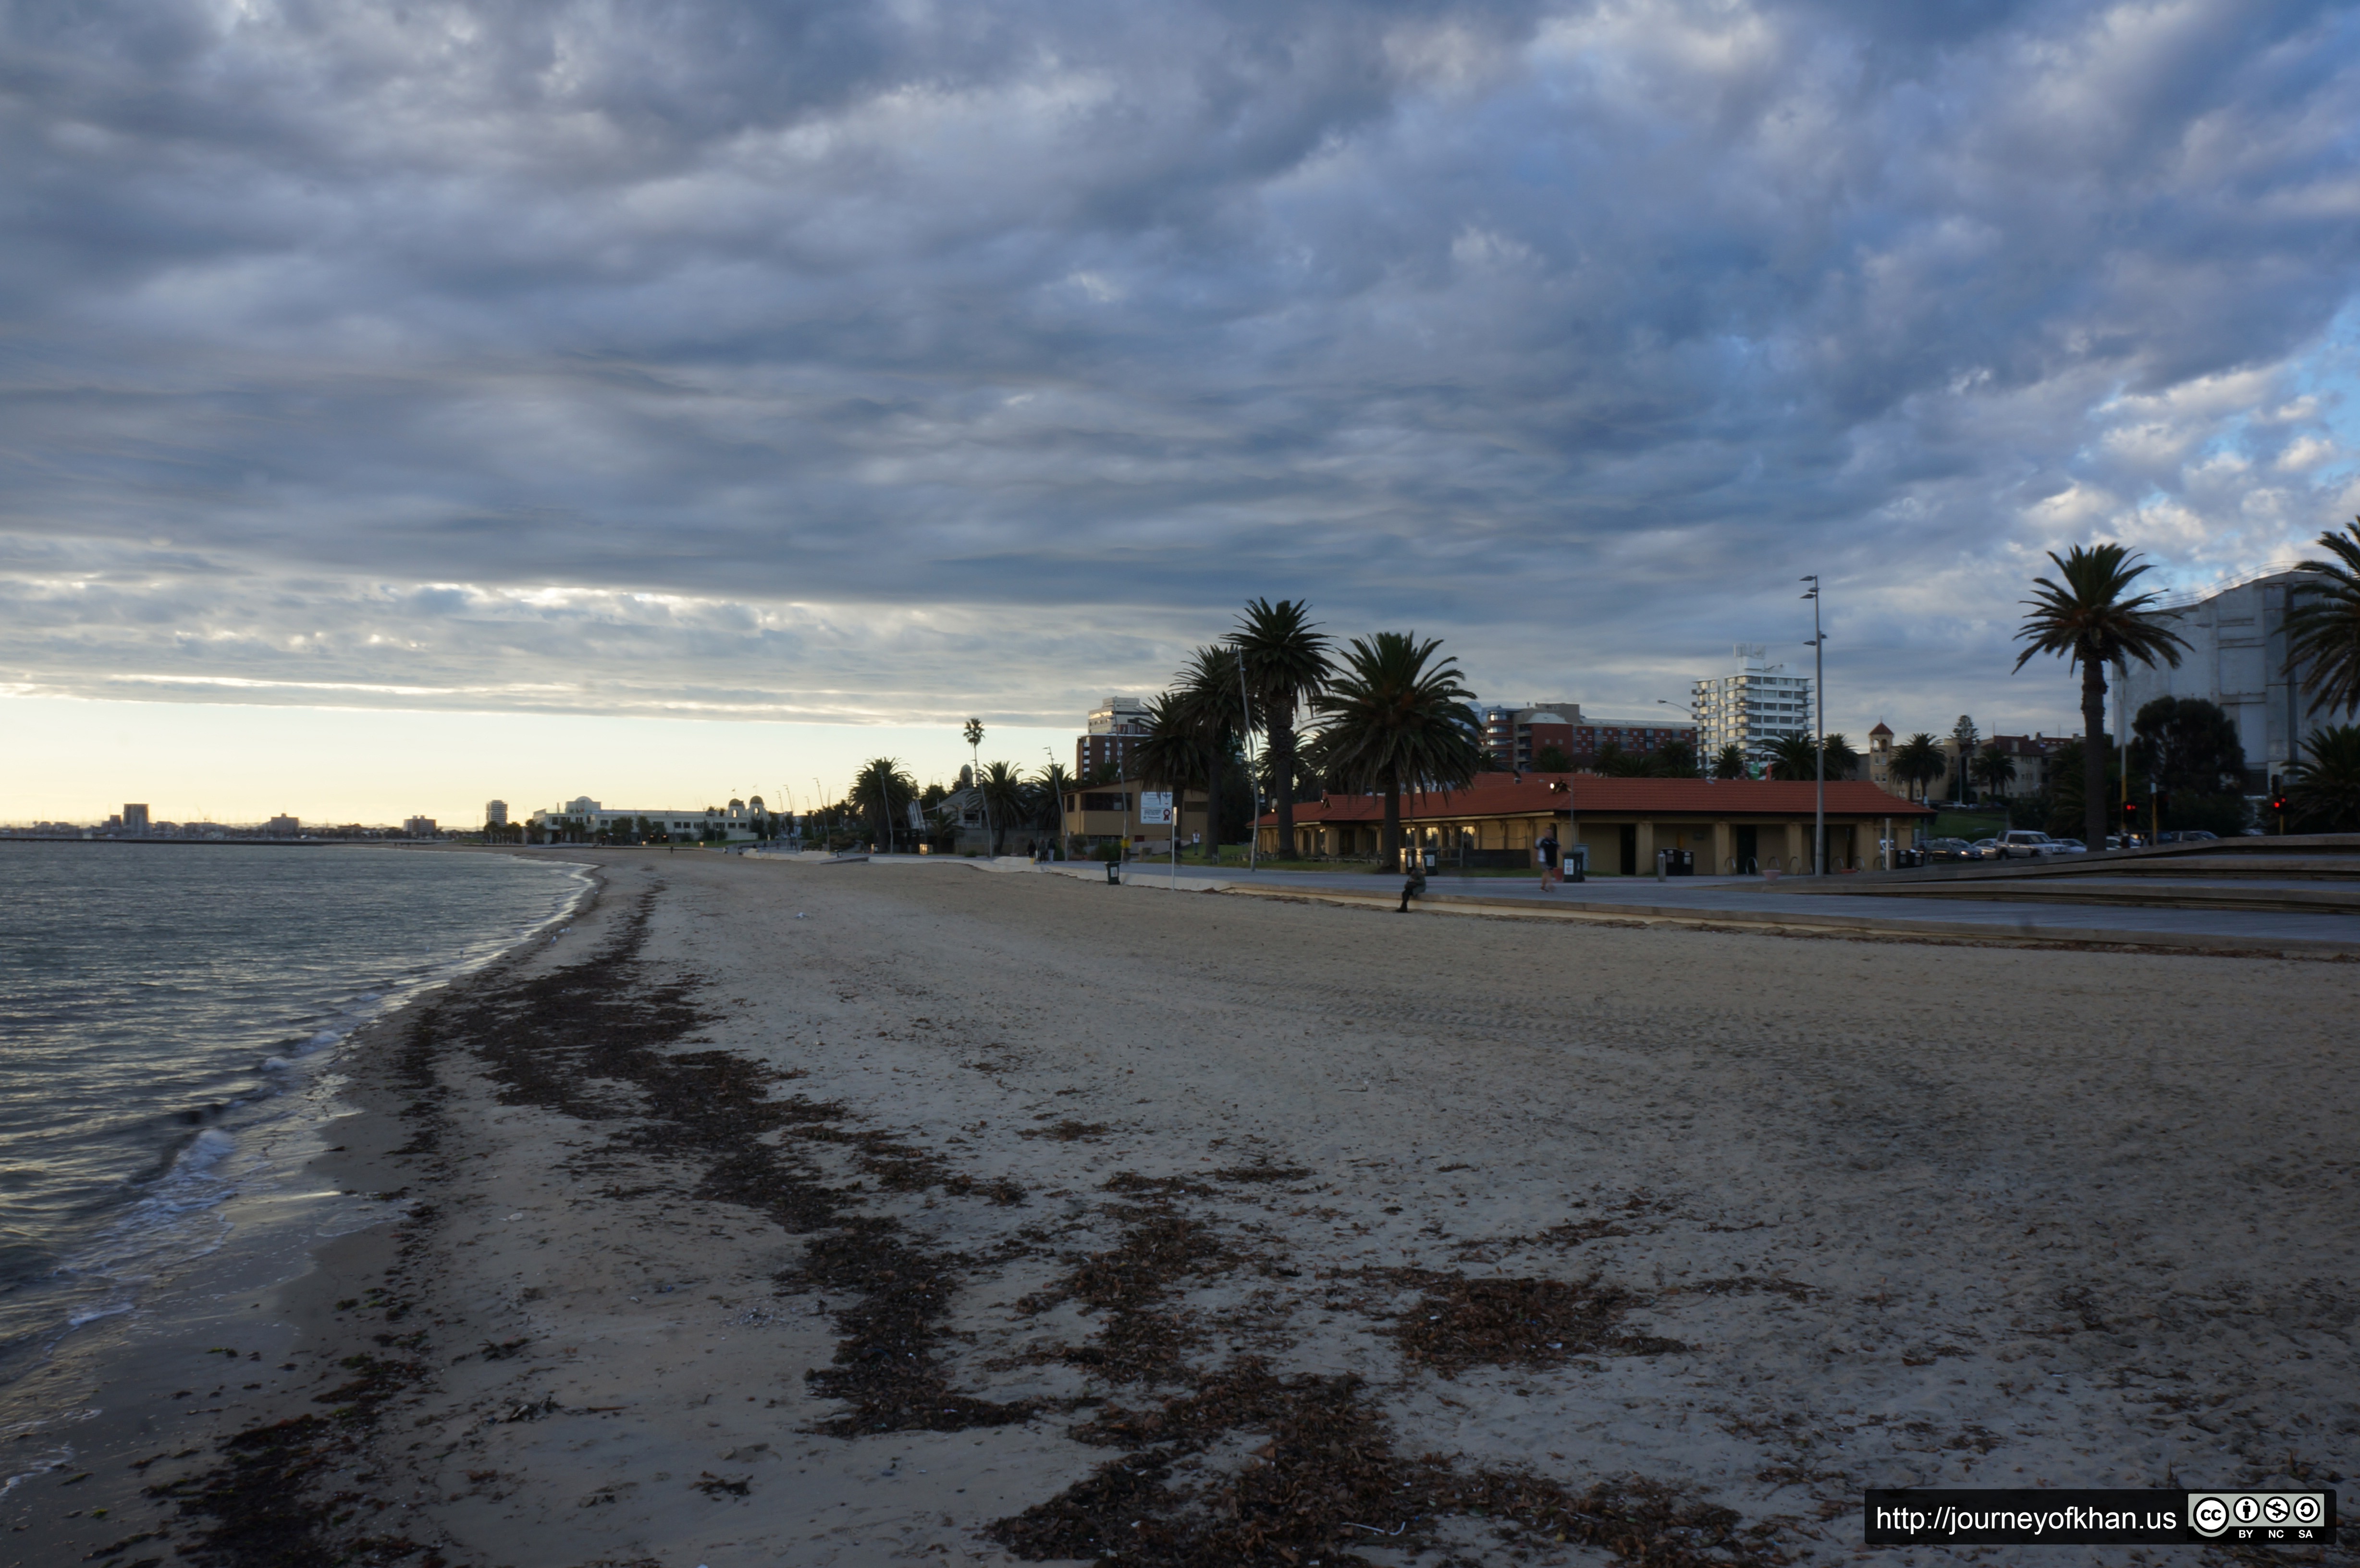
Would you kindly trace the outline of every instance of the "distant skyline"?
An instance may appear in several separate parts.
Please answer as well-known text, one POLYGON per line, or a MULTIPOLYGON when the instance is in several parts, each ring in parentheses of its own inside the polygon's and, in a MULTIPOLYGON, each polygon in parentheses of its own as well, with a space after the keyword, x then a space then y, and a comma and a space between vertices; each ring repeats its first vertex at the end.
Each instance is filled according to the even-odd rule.
POLYGON ((1597 713, 1644 716, 1749 642, 1805 664, 1802 572, 1825 580, 1831 728, 2072 727, 2073 682, 2055 660, 2009 674, 2018 604, 2049 548, 2120 539, 2180 592, 2286 563, 2360 512, 2359 12, 2326 4, 1344 4, 716 5, 646 14, 588 5, 93 3, 1 16, 0 189, 12 216, 1 258, 0 820, 91 816, 145 797, 161 817, 398 819, 582 791, 672 805, 901 755, 922 778, 956 772, 958 721, 978 713, 1031 768, 1108 691, 1153 691, 1251 596, 1306 597, 1329 632, 1439 635, 1486 700, 1578 698, 1597 713))

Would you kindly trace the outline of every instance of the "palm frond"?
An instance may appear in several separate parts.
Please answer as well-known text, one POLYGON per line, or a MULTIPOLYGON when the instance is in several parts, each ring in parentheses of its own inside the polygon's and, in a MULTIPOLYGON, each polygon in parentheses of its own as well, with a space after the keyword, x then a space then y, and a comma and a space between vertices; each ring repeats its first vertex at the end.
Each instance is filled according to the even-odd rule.
POLYGON ((2360 522, 2344 534, 2323 532, 2317 542, 2334 559, 2301 561, 2296 570, 2311 579, 2298 587, 2284 622, 2288 636, 2287 673, 2302 673, 2311 692, 2308 712, 2344 710, 2360 713, 2360 522))

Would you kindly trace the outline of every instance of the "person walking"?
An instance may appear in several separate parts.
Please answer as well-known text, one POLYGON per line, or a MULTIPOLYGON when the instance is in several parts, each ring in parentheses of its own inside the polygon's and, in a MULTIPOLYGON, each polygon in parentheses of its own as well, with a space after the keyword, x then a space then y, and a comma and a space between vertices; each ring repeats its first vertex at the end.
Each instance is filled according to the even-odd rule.
POLYGON ((1561 845, 1552 824, 1545 827, 1541 838, 1535 843, 1541 860, 1541 891, 1547 892, 1562 879, 1559 864, 1561 845))

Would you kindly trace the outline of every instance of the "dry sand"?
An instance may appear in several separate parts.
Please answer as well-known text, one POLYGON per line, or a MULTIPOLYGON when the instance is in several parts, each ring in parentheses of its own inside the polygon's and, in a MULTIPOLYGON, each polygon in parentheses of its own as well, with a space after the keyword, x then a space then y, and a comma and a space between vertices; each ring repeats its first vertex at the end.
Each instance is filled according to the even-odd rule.
MULTIPOLYGON (((333 1175, 349 1189, 399 1192, 407 1220, 342 1242, 262 1315, 292 1326, 291 1372, 222 1414, 219 1436, 139 1474, 157 1497, 8 1537, 23 1563, 62 1562, 143 1530, 163 1533, 109 1562, 194 1547, 201 1561, 500 1565, 1004 1563, 1116 1556, 1125 1563, 1829 1561, 1858 1558, 1865 1485, 2146 1486, 2342 1481, 2358 1459, 2354 964, 1990 948, 1419 916, 891 864, 825 866, 617 853, 598 902, 568 934, 380 1029, 355 1050, 364 1105, 333 1175)), ((2143 1553, 2047 1550, 2040 1563, 2142 1561, 2143 1553)))

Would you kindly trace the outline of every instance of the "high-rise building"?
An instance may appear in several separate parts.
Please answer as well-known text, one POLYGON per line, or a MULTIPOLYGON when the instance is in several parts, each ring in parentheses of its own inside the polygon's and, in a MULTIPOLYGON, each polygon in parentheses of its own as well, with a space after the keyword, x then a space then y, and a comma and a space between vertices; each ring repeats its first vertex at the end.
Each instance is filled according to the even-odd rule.
POLYGON ((1143 700, 1110 695, 1087 715, 1087 733, 1076 739, 1076 769, 1077 778, 1087 779, 1100 775, 1100 769, 1109 769, 1117 779, 1134 777, 1134 753, 1147 733, 1147 708, 1143 700))
POLYGON ((432 837, 437 834, 437 825, 434 819, 419 814, 404 819, 403 831, 406 837, 432 837))
POLYGON ((126 803, 122 810, 121 824, 125 832, 145 834, 149 829, 149 807, 144 803, 126 803))
POLYGON ((507 802, 501 800, 491 800, 485 805, 486 827, 503 828, 508 825, 508 808, 507 802))
POLYGON ((297 835, 300 832, 300 820, 294 816, 282 813, 268 819, 265 825, 266 831, 273 836, 286 837, 297 835))
POLYGON ((1699 728, 1703 758, 1708 764, 1728 746, 1737 745, 1751 762, 1764 761, 1778 741, 1793 735, 1810 736, 1814 732, 1810 678, 1787 674, 1784 664, 1766 664, 1765 645, 1736 645, 1732 649, 1737 668, 1729 675, 1699 680, 1691 684, 1692 708, 1699 728))

